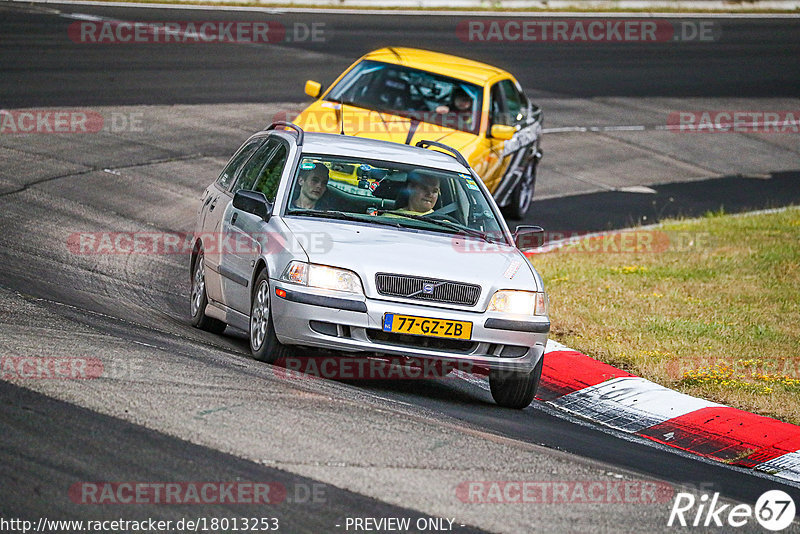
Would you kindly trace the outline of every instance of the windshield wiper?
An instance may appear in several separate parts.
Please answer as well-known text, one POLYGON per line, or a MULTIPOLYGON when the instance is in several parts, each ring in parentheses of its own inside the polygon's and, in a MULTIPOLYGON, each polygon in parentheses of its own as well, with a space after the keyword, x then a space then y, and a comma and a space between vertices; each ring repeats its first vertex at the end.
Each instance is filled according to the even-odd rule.
POLYGON ((350 221, 374 223, 396 227, 401 227, 401 225, 385 221, 386 220, 378 220, 366 215, 357 215, 345 212, 334 210, 295 209, 287 212, 287 215, 307 215, 307 216, 350 221))
POLYGON ((354 215, 340 211, 330 210, 300 209, 297 209, 287 212, 287 215, 306 215, 316 217, 336 219, 359 221, 363 221, 363 219, 354 215))
POLYGON ((483 232, 446 220, 428 218, 428 216, 418 215, 400 212, 393 210, 378 210, 376 214, 381 215, 388 213, 394 215, 422 221, 433 224, 456 231, 458 233, 463 233, 471 236, 478 237, 489 243, 496 244, 501 242, 489 238, 489 236, 483 232))

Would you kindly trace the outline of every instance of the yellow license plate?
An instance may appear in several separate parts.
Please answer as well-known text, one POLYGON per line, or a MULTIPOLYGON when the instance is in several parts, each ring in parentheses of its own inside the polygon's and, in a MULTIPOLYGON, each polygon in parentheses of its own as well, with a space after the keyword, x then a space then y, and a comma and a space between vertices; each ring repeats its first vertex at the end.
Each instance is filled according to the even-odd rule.
POLYGON ((471 340, 472 322, 447 320, 388 313, 384 315, 383 330, 387 332, 416 335, 471 340))

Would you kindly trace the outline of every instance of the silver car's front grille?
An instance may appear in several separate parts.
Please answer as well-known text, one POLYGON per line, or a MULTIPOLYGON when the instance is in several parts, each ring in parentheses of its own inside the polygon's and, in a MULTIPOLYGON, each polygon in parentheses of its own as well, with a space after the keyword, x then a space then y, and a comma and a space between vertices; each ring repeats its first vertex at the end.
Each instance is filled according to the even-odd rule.
POLYGON ((376 288, 380 295, 399 297, 461 305, 472 306, 476 304, 481 292, 481 287, 477 285, 458 282, 425 278, 394 274, 378 273, 376 277, 376 288))

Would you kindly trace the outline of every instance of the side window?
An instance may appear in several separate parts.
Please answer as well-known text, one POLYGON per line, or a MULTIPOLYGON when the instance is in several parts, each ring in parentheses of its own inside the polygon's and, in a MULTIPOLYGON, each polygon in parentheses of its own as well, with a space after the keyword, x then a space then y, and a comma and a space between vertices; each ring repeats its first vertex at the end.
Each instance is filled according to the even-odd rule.
POLYGON ((217 181, 218 186, 224 190, 228 189, 233 181, 237 170, 265 139, 263 138, 256 138, 245 144, 233 157, 220 175, 217 181))
POLYGON ((495 124, 506 125, 511 125, 509 121, 509 115, 506 110, 501 87, 501 82, 493 85, 491 92, 491 117, 490 126, 495 124))
POLYGON ((510 80, 502 80, 499 84, 503 91, 508 115, 508 125, 514 125, 525 124, 527 117, 527 103, 525 97, 518 90, 514 83, 510 80))
POLYGON ((244 166, 240 173, 236 184, 233 190, 234 193, 240 189, 251 190, 256 182, 260 175, 260 171, 269 160, 272 154, 279 143, 277 139, 270 138, 257 151, 244 166))
POLYGON ((268 140, 252 157, 244 166, 242 171, 234 188, 234 193, 241 189, 261 191, 270 201, 274 201, 281 175, 287 160, 288 148, 286 144, 278 139, 273 137, 268 140))
POLYGON ((269 161, 263 169, 255 185, 254 190, 261 191, 270 202, 274 202, 282 174, 287 161, 288 153, 288 146, 281 142, 269 161))

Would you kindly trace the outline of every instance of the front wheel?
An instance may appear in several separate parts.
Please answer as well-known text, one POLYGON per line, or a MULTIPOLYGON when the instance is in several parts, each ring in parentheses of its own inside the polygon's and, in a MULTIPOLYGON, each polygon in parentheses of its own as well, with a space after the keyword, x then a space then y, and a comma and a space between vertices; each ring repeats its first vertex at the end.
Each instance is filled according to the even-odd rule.
POLYGON ((489 383, 492 396, 497 404, 503 407, 518 409, 522 409, 530 405, 534 398, 541 378, 544 356, 543 355, 533 370, 529 373, 500 370, 491 370, 489 377, 489 383))
POLYGON ((204 255, 201 248, 195 261, 192 276, 192 280, 190 302, 191 322, 193 326, 212 333, 219 334, 223 333, 227 325, 223 321, 210 317, 205 314, 205 310, 208 303, 205 282, 204 255))
POLYGON ((267 363, 274 363, 278 360, 290 356, 291 348, 280 343, 275 334, 270 305, 270 291, 269 282, 266 270, 263 270, 256 279, 251 306, 249 336, 251 353, 254 359, 267 363))

